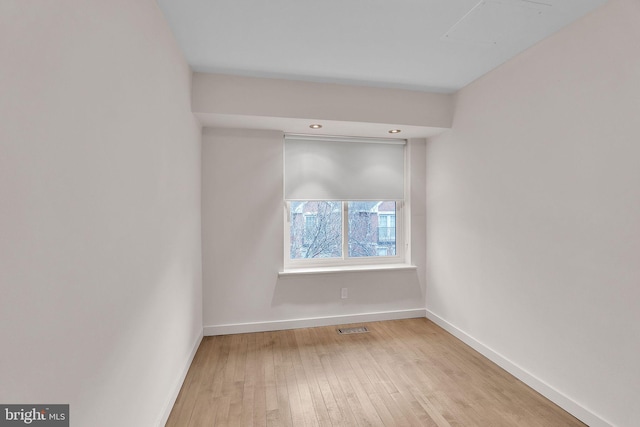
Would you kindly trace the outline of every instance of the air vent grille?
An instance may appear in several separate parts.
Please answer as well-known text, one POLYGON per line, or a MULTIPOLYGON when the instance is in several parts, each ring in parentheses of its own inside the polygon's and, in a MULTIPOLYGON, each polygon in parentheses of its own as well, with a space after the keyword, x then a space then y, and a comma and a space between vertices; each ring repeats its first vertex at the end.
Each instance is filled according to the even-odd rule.
POLYGON ((366 333, 370 331, 364 326, 360 326, 358 327, 340 328, 336 329, 339 334, 347 334, 366 333))

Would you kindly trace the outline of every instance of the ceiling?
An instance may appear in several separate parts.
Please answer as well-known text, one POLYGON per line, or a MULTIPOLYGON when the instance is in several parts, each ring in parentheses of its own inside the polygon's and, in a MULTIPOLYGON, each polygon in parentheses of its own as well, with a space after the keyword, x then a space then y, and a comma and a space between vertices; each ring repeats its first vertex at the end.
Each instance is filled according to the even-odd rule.
POLYGON ((351 84, 449 93, 454 92, 546 37, 591 11, 607 0, 269 0, 157 0, 167 19, 188 62, 194 71, 321 82, 351 84))

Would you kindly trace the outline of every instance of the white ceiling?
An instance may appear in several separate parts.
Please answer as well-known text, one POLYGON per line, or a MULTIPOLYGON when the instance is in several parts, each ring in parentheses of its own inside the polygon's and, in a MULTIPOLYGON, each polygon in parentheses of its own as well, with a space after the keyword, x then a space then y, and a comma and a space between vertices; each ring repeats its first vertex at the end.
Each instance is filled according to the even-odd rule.
POLYGON ((517 54, 592 10, 607 0, 268 0, 157 0, 165 15, 189 63, 194 71, 324 82, 352 84, 453 93, 517 54))

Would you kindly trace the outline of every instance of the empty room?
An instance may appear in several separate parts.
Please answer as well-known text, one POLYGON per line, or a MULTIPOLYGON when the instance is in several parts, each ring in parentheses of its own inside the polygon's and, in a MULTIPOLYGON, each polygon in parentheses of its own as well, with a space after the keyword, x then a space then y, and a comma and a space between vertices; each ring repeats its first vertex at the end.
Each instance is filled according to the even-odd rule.
POLYGON ((632 427, 640 425, 640 205, 640 2, 636 0, 271 0, 0 0, 0 425, 99 427, 292 426, 557 426, 632 427))

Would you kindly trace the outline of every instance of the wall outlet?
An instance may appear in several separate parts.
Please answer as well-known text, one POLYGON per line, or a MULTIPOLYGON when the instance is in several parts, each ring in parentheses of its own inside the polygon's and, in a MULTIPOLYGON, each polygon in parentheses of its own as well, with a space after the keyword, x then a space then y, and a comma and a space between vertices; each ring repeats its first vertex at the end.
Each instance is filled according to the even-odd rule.
POLYGON ((342 288, 341 291, 341 299, 347 299, 348 297, 348 288, 342 288))

